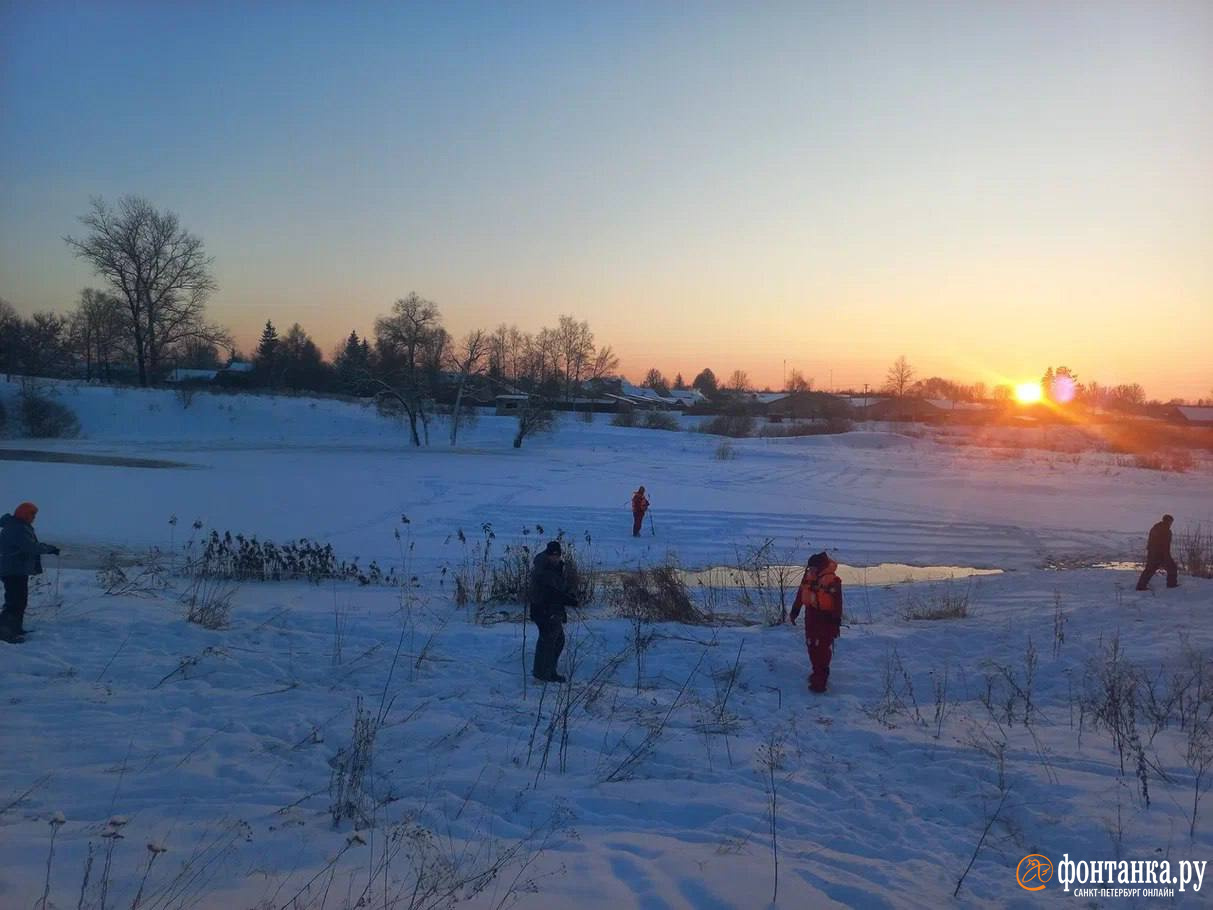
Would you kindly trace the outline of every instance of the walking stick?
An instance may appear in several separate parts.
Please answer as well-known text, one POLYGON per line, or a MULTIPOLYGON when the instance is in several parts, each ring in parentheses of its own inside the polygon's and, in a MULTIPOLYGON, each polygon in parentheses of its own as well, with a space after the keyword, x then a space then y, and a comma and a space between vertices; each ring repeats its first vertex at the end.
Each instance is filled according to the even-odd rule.
POLYGON ((655 536, 655 527, 653 521, 652 515, 650 510, 649 517, 649 522, 650 526, 651 536, 655 536))

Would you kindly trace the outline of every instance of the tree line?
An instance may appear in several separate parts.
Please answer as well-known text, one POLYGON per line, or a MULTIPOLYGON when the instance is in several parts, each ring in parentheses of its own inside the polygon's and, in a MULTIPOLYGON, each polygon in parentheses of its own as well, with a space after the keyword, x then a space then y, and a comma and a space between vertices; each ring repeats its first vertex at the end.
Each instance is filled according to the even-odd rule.
MULTIPOLYGON (((0 372, 51 377, 80 375, 108 381, 130 373, 141 386, 157 381, 173 368, 216 369, 239 357, 228 331, 206 319, 206 303, 217 287, 202 240, 182 227, 175 213, 160 211, 140 196, 124 196, 114 206, 96 197, 80 220, 86 233, 63 238, 72 253, 90 265, 105 287, 84 289, 70 313, 38 312, 23 320, 7 302, 0 300, 0 372)), ((460 401, 472 376, 499 389, 568 400, 580 396, 586 382, 612 376, 620 361, 610 346, 598 344, 587 322, 567 316, 533 334, 503 323, 494 329, 474 329, 456 341, 445 328, 437 304, 411 292, 375 321, 371 339, 352 331, 328 359, 301 325, 294 323, 282 336, 268 320, 254 355, 254 374, 246 380, 262 387, 381 396, 395 401, 408 417, 414 437, 426 430, 427 404, 439 384, 456 382, 460 401)), ((1011 387, 960 383, 935 376, 919 379, 904 354, 891 365, 879 392, 899 397, 943 398, 957 401, 1010 400, 1011 387)), ((1049 369, 1041 381, 1044 399, 1064 404, 1074 400, 1110 409, 1134 410, 1146 404, 1145 392, 1139 384, 1078 383, 1076 375, 1065 366, 1049 369)), ((754 390, 747 372, 738 369, 722 381, 707 367, 687 385, 680 373, 671 381, 653 367, 641 383, 663 394, 692 387, 714 401, 754 390)), ((787 392, 812 392, 814 379, 794 368, 784 383, 787 392)))

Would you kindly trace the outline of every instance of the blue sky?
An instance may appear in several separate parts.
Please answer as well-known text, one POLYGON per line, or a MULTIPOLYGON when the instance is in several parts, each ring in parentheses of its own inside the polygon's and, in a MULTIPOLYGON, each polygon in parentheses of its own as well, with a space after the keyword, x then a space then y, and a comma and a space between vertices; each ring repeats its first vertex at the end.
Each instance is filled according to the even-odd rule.
POLYGON ((1207 340, 1213 336, 1213 3, 374 4, 3 3, 0 14, 0 294, 23 310, 67 307, 92 278, 61 242, 93 197, 136 193, 178 213, 213 253, 219 285, 211 313, 247 341, 265 320, 303 323, 326 349, 413 289, 439 302, 452 331, 507 321, 532 330, 567 311, 585 319, 622 354, 628 373, 747 369, 760 382, 777 382, 785 359, 825 385, 879 383, 890 360, 904 352, 921 371, 989 382, 1030 378, 1061 362, 1100 382, 1141 381, 1156 395, 1208 395, 1213 384, 1207 340))

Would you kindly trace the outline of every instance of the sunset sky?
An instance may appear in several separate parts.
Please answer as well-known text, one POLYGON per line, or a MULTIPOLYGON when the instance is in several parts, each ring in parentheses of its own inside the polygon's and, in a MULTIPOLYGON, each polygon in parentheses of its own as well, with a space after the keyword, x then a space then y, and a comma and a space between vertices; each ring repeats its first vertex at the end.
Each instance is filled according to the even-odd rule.
POLYGON ((264 320, 303 323, 326 351, 412 290, 438 302, 452 333, 509 322, 532 331, 567 312, 587 321, 637 381, 651 365, 690 378, 704 366, 778 386, 784 360, 824 386, 880 385, 889 363, 903 352, 921 375, 1016 383, 1061 363, 1104 383, 1140 381, 1152 397, 1213 395, 1213 2, 821 3, 49 3, 0 1, 0 294, 23 312, 70 307, 80 288, 98 283, 63 243, 94 195, 139 194, 178 215, 207 244, 220 288, 209 310, 249 350, 264 320))

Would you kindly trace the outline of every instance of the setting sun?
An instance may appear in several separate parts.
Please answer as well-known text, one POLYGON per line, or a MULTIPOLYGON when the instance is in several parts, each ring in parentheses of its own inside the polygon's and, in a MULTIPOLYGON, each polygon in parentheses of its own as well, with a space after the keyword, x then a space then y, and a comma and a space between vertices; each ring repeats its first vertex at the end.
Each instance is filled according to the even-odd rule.
POLYGON ((1030 404, 1039 402, 1042 398, 1042 390, 1039 383, 1028 382, 1019 384, 1015 387, 1015 397, 1018 402, 1022 404, 1030 404))

